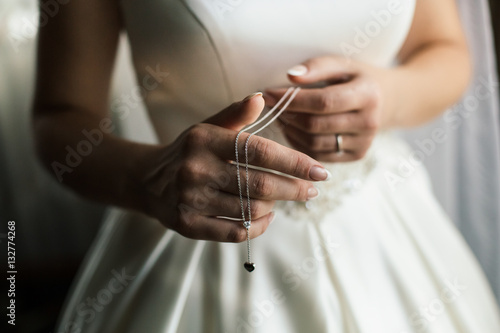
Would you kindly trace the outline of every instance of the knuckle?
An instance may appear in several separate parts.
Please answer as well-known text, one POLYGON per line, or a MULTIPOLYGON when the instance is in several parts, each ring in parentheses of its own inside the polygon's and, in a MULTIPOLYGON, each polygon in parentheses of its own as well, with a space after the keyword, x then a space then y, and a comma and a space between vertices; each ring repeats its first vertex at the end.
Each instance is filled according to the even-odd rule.
POLYGON ((334 109, 335 105, 335 100, 332 95, 333 94, 322 93, 318 100, 318 106, 317 106, 320 112, 321 111, 326 112, 334 109))
POLYGON ((300 186, 297 186, 297 190, 295 194, 295 200, 302 201, 306 201, 308 198, 308 192, 309 186, 305 184, 300 184, 300 186))
POLYGON ((229 242, 235 243, 239 243, 245 241, 246 239, 246 233, 245 229, 241 228, 234 227, 229 229, 226 235, 226 240, 229 242))
POLYGON ((200 181, 203 177, 205 173, 205 164, 191 158, 192 159, 185 159, 181 164, 178 172, 178 176, 180 180, 180 184, 184 185, 190 183, 200 181))
POLYGON ((189 128, 186 133, 185 142, 187 147, 198 148, 205 145, 209 141, 210 137, 210 132, 208 129, 206 124, 197 124, 189 128))
POLYGON ((253 190, 254 194, 258 197, 266 197, 270 196, 273 192, 274 188, 274 184, 273 184, 271 179, 264 174, 262 173, 255 173, 253 177, 252 178, 251 183, 253 190))
POLYGON ((306 155, 301 153, 297 153, 294 158, 291 159, 290 171, 291 169, 293 173, 293 175, 296 175, 300 177, 307 177, 306 170, 304 166, 308 166, 309 164, 309 160, 306 156, 306 155))
POLYGON ((266 140, 261 138, 256 137, 256 140, 251 140, 249 146, 249 150, 250 148, 253 152, 253 159, 254 159, 256 163, 263 161, 270 158, 271 156, 272 148, 269 141, 266 140))

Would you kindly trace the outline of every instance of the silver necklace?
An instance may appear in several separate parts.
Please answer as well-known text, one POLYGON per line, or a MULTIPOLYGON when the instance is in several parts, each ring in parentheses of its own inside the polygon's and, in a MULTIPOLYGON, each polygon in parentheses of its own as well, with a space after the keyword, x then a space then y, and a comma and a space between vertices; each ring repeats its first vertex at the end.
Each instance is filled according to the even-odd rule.
POLYGON ((251 272, 255 269, 255 265, 251 260, 250 235, 250 230, 252 218, 251 217, 251 204, 249 186, 249 171, 248 150, 248 146, 250 138, 267 127, 283 113, 292 101, 300 90, 300 87, 290 87, 273 108, 265 115, 260 119, 247 127, 240 130, 236 137, 235 144, 235 158, 237 174, 237 180, 243 225, 246 230, 247 254, 247 260, 244 264, 244 268, 249 272, 251 272), (249 134, 245 142, 244 148, 245 158, 246 191, 247 202, 248 220, 245 215, 241 183, 238 142, 241 134, 242 133, 251 129, 260 124, 272 114, 290 95, 290 97, 276 115, 272 118, 260 128, 249 134))

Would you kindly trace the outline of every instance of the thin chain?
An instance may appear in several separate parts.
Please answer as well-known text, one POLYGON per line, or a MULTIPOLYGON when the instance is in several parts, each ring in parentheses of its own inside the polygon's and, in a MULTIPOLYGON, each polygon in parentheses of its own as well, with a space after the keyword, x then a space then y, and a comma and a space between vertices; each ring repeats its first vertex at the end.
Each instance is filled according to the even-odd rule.
POLYGON ((251 210, 250 203, 249 184, 249 169, 248 150, 248 146, 250 138, 255 134, 251 133, 247 138, 245 144, 245 162, 246 180, 246 184, 247 204, 249 221, 251 221, 251 210))
POLYGON ((249 228, 246 228, 247 244, 247 262, 250 263, 251 263, 251 256, 250 243, 249 228))
MULTIPOLYGON (((274 107, 265 115, 261 119, 245 128, 242 129, 237 135, 235 142, 235 154, 237 174, 237 180, 239 192, 240 203, 242 215, 242 219, 244 222, 247 221, 245 217, 244 210, 243 199, 241 185, 241 181, 239 163, 239 154, 238 143, 240 135, 244 132, 256 126, 264 120, 268 118, 282 103, 290 94, 294 88, 290 87, 274 107)), ((248 161, 247 159, 246 164, 248 168, 248 161)), ((247 199, 248 201, 248 196, 247 199)))
POLYGON ((241 182, 239 166, 238 145, 238 141, 240 136, 243 131, 243 130, 238 133, 238 134, 235 141, 235 154, 237 174, 237 181, 239 192, 240 205, 241 205, 242 220, 245 221, 245 216, 244 212, 243 199, 241 187, 241 182))
POLYGON ((248 148, 250 137, 266 128, 268 126, 282 114, 296 96, 300 89, 300 87, 295 88, 291 87, 287 91, 273 108, 263 117, 258 121, 243 129, 238 133, 235 142, 235 154, 237 174, 237 180, 243 224, 246 230, 247 242, 247 263, 251 265, 251 253, 249 229, 250 229, 252 220, 251 215, 251 205, 249 185, 249 167, 248 148), (292 93, 290 97, 283 107, 279 111, 278 113, 259 129, 249 134, 245 142, 244 150, 245 154, 245 166, 246 190, 248 214, 248 221, 245 216, 242 191, 241 184, 241 180, 239 164, 238 142, 241 134, 242 133, 254 127, 270 116, 282 103, 290 94, 292 93))
POLYGON ((248 145, 250 137, 255 133, 251 133, 247 138, 245 144, 245 160, 246 182, 246 188, 247 200, 248 216, 248 220, 250 223, 246 229, 247 237, 247 255, 248 261, 250 264, 251 260, 250 241, 249 233, 249 230, 252 218, 251 217, 251 213, 249 187, 249 169, 248 164, 249 166, 248 155, 248 145))

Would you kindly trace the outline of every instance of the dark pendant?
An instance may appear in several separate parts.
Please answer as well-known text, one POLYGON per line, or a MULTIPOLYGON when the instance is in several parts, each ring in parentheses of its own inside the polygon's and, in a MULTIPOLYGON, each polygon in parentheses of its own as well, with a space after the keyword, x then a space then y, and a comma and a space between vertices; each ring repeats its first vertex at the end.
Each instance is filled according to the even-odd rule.
POLYGON ((248 272, 252 272, 255 268, 255 264, 254 263, 246 262, 244 263, 244 267, 248 272))

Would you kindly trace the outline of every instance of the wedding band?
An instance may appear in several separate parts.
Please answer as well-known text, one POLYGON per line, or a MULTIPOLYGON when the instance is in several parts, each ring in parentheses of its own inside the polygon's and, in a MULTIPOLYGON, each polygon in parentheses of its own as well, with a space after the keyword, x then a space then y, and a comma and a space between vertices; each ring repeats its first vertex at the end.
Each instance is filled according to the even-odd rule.
POLYGON ((343 152, 342 145, 343 147, 343 139, 341 134, 337 134, 335 135, 337 146, 337 154, 342 154, 343 152))

